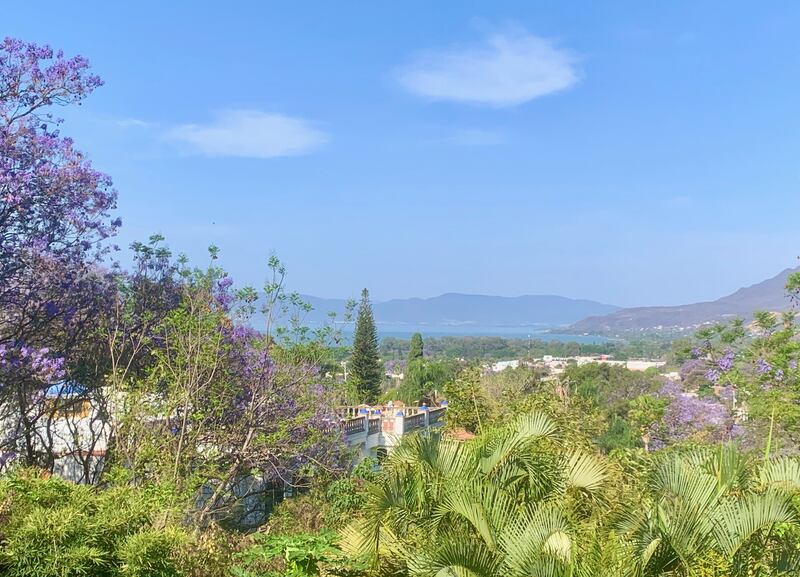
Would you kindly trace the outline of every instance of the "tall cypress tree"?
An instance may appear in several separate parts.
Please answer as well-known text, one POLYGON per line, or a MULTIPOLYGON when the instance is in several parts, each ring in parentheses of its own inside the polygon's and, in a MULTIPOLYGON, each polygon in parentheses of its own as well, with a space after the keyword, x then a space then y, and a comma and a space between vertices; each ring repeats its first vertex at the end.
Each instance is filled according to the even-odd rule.
POLYGON ((408 363, 418 360, 423 358, 424 350, 424 346, 423 339, 421 334, 417 332, 413 334, 410 340, 410 346, 407 359, 408 363))
POLYGON ((377 401, 379 395, 384 372, 378 353, 378 337, 368 291, 365 287, 362 292, 356 323, 351 362, 353 379, 361 401, 367 403, 373 403, 377 401))

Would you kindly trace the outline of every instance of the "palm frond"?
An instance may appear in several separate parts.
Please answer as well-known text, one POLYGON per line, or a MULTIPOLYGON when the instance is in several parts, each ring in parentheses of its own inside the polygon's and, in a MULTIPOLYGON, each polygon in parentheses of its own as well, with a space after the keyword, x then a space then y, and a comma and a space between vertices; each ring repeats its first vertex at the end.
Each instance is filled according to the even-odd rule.
POLYGON ((554 437, 556 430, 556 425, 546 414, 538 412, 532 412, 521 415, 504 430, 501 434, 485 447, 485 453, 481 461, 481 469, 484 474, 491 476, 508 461, 522 448, 535 440, 554 437))
POLYGON ((800 492, 800 461, 795 458, 784 457, 767 462, 761 469, 759 477, 762 484, 768 486, 779 488, 794 493, 800 492))
POLYGON ((604 463, 594 456, 589 454, 583 454, 576 451, 568 458, 565 464, 567 486, 576 488, 590 494, 596 493, 602 486, 607 476, 607 467, 604 463))
POLYGON ((505 564, 512 573, 522 575, 535 574, 532 568, 545 558, 567 566, 572 561, 574 545, 569 524, 560 507, 554 503, 542 503, 544 504, 530 506, 503 530, 500 541, 505 555, 505 564))
POLYGON ((422 577, 495 577, 500 574, 500 558, 481 542, 454 538, 449 538, 432 551, 427 550, 409 559, 409 569, 411 575, 422 577))
POLYGON ((474 481, 470 483, 453 486, 435 508, 433 518, 438 522, 450 520, 454 515, 467 521, 484 542, 488 548, 494 550, 497 545, 497 537, 498 531, 509 523, 513 516, 515 504, 511 497, 498 487, 494 485, 474 481))
POLYGON ((706 459, 700 464, 706 472, 716 478, 719 492, 727 492, 735 490, 745 490, 750 483, 750 472, 752 468, 750 458, 733 444, 719 445, 716 449, 706 451, 706 459))
POLYGON ((726 501, 717 511, 715 517, 715 537, 723 552, 730 556, 735 555, 739 549, 755 535, 761 531, 769 528, 778 523, 786 523, 796 521, 796 516, 788 496, 777 492, 771 491, 766 493, 745 495, 742 499, 726 501))

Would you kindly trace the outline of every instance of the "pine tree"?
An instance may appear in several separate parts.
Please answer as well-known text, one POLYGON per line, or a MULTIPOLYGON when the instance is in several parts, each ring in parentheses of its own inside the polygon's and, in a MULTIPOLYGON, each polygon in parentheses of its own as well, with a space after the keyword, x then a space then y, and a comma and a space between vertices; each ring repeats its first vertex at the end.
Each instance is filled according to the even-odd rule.
POLYGON ((423 358, 424 346, 423 339, 421 334, 417 332, 412 335, 410 342, 410 346, 408 355, 407 360, 409 364, 416 360, 419 360, 423 358))
POLYGON ((361 401, 367 403, 372 403, 376 402, 380 392, 384 371, 379 357, 377 332, 367 289, 365 288, 362 292, 356 323, 351 362, 352 376, 361 401))

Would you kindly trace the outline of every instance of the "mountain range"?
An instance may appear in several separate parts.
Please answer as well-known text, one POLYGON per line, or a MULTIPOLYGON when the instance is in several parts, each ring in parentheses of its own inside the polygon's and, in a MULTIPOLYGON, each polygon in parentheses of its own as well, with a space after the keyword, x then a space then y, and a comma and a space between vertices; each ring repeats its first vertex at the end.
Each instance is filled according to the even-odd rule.
MULTIPOLYGON (((785 270, 772 278, 738 290, 717 300, 676 306, 655 306, 623 308, 590 300, 569 298, 552 295, 531 295, 512 297, 447 293, 436 297, 396 299, 373 303, 374 316, 378 325, 425 327, 433 329, 459 329, 460 333, 468 334, 473 326, 476 330, 488 327, 527 327, 543 329, 560 327, 558 332, 605 334, 650 331, 692 330, 701 325, 739 317, 749 320, 755 310, 766 310, 776 312, 789 309, 792 304, 785 291, 786 280, 791 273, 800 271, 799 267, 785 270)), ((329 312, 335 312, 338 320, 343 318, 347 301, 343 299, 329 299, 303 295, 303 299, 314 307, 303 320, 310 324, 326 322, 329 312)))
POLYGON ((779 312, 790 308, 791 302, 785 290, 787 279, 791 273, 800 271, 800 267, 785 270, 772 278, 738 290, 731 294, 712 301, 676 306, 660 306, 624 308, 609 314, 592 316, 575 323, 569 327, 570 332, 605 333, 657 330, 681 330, 693 329, 703 324, 728 320, 739 317, 749 321, 753 312, 760 310, 779 312))
MULTIPOLYGON (((619 307, 588 300, 573 299, 554 295, 532 295, 512 297, 448 293, 436 297, 397 299, 373 303, 373 312, 377 324, 427 325, 436 327, 457 326, 467 327, 471 325, 478 326, 537 326, 544 327, 565 326, 592 315, 603 315, 617 311, 619 307)), ((303 299, 315 309, 304 320, 308 322, 324 322, 329 312, 335 312, 338 318, 342 318, 346 305, 345 299, 326 299, 303 294, 303 299)))

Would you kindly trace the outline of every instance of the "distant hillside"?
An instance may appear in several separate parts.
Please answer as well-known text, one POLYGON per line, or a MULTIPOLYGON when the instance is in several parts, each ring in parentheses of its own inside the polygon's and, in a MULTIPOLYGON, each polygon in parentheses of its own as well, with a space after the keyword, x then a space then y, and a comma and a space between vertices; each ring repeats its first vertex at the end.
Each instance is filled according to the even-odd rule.
POLYGON ((754 311, 763 310, 777 312, 790 308, 790 301, 785 291, 787 277, 800 268, 784 270, 774 277, 748 287, 742 288, 731 294, 714 301, 675 306, 665 306, 626 308, 603 316, 593 316, 580 321, 568 328, 572 331, 601 333, 666 329, 690 329, 706 323, 728 320, 739 317, 749 320, 754 311))
MULTIPOLYGON (((619 307, 588 300, 579 300, 550 295, 534 295, 515 297, 506 297, 449 293, 437 297, 400 299, 373 303, 374 314, 377 323, 406 324, 440 326, 467 325, 496 326, 564 326, 590 315, 601 315, 616 311, 619 307)), ((329 311, 336 312, 339 319, 342 315, 347 301, 338 299, 324 299, 311 296, 302 297, 314 307, 314 311, 306 318, 306 322, 320 322, 325 320, 329 311)))

